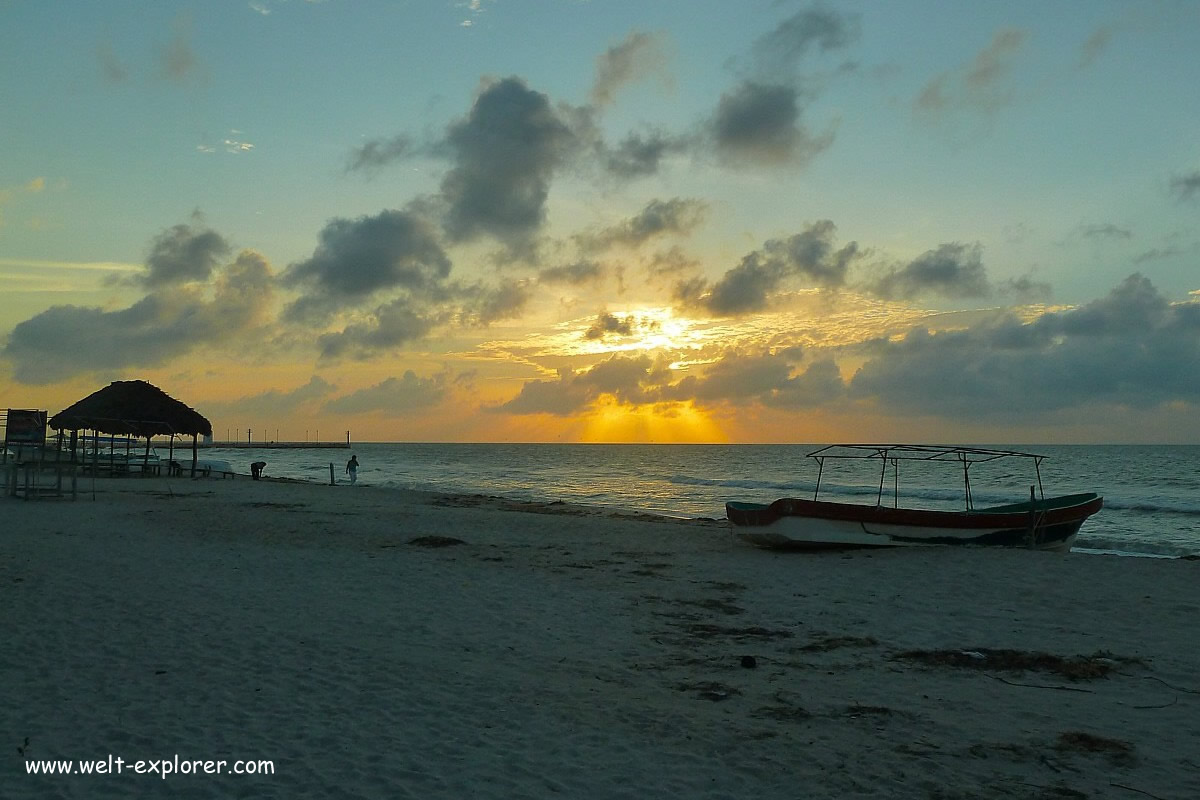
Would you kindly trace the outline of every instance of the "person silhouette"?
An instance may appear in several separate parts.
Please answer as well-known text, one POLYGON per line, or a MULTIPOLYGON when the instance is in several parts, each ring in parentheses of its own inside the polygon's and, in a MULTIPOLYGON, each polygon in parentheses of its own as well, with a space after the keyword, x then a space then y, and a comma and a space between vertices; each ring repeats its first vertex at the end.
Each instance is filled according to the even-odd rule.
POLYGON ((355 484, 357 480, 357 472, 359 465, 356 454, 353 454, 346 467, 346 472, 349 476, 351 485, 355 484))

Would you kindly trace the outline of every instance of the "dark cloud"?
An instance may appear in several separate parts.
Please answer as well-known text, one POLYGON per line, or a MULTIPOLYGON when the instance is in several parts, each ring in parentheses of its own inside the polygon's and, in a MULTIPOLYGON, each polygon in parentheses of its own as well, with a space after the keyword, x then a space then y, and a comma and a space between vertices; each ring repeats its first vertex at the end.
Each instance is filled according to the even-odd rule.
POLYGON ((208 229, 199 230, 187 224, 179 224, 163 232, 153 241, 150 253, 146 261, 146 272, 139 281, 149 288, 172 284, 195 281, 207 281, 231 248, 224 238, 214 230, 208 229))
POLYGON ((728 271, 711 289, 703 304, 712 313, 719 315, 735 315, 763 310, 767 307, 769 296, 788 275, 775 260, 762 257, 761 251, 747 255, 739 266, 728 271))
POLYGON ((1200 403, 1200 304, 1170 304, 1145 277, 1134 274, 1104 298, 1077 309, 1044 315, 1028 325, 1012 317, 959 331, 933 334, 918 328, 899 341, 879 342, 872 356, 851 380, 852 395, 873 397, 899 412, 972 419, 1056 411, 1100 404, 1146 408, 1178 402, 1200 403))
POLYGON ((663 159, 668 156, 688 151, 694 143, 690 137, 669 134, 659 131, 651 131, 646 133, 632 133, 627 136, 614 148, 598 147, 601 161, 607 171, 618 178, 631 179, 656 174, 663 159))
POLYGON ((715 362, 677 381, 665 361, 656 361, 647 356, 614 356, 587 371, 560 370, 556 379, 527 382, 517 396, 491 411, 516 414, 546 413, 564 416, 580 412, 606 396, 625 405, 689 402, 709 407, 758 403, 775 407, 796 408, 814 407, 844 399, 846 390, 836 366, 829 360, 818 361, 801 371, 798 366, 803 357, 798 349, 788 349, 773 353, 752 353, 730 349, 715 362))
POLYGON ((803 165, 833 142, 833 133, 814 137, 800 122, 801 111, 798 89, 785 85, 744 82, 733 90, 722 95, 710 127, 718 156, 732 165, 776 166, 789 163, 803 165))
POLYGON ((705 305, 710 293, 710 284, 705 278, 698 276, 680 279, 674 285, 672 295, 673 300, 683 306, 701 308, 705 305))
POLYGON ((1180 255, 1183 251, 1174 246, 1170 246, 1163 248, 1153 248, 1138 254, 1132 258, 1132 263, 1136 265, 1140 265, 1147 262, 1169 258, 1180 255))
POLYGON ((1031 275, 1026 275, 1004 281, 999 290, 1015 297, 1018 302, 1025 303, 1030 303, 1048 300, 1052 292, 1052 288, 1049 283, 1035 280, 1031 275))
POLYGON ((440 403, 447 394, 446 377, 440 374, 427 378, 418 377, 412 370, 407 370, 401 378, 390 377, 380 383, 327 402, 324 407, 325 413, 356 414, 380 411, 393 415, 427 409, 440 403))
POLYGON ((604 396, 609 396, 624 404, 651 402, 653 398, 646 389, 661 383, 667 370, 646 356, 633 357, 615 356, 586 371, 578 372, 564 368, 560 370, 557 379, 531 381, 524 384, 519 394, 510 401, 487 410, 500 413, 523 414, 543 413, 566 416, 582 410, 604 396))
POLYGON ((728 351, 715 363, 706 367, 700 376, 689 375, 673 387, 668 396, 678 400, 694 400, 704 404, 722 400, 743 400, 768 395, 787 383, 793 370, 794 353, 789 353, 789 357, 779 357, 769 353, 751 354, 739 351, 728 351))
POLYGON ((1081 44, 1078 64, 1079 68, 1086 68, 1096 61, 1109 47, 1115 32, 1111 26, 1100 26, 1081 44))
POLYGON ((708 208, 705 202, 693 199, 674 198, 669 200, 653 199, 636 215, 598 233, 578 236, 580 246, 588 250, 599 250, 615 245, 634 247, 641 245, 654 238, 666 235, 684 235, 690 233, 704 221, 708 208))
POLYGON ((162 49, 159 55, 159 64, 163 77, 177 83, 186 83, 197 70, 198 60, 191 45, 191 17, 181 14, 173 23, 173 37, 162 49))
POLYGON ((755 353, 732 348, 697 375, 690 375, 663 390, 663 397, 678 401, 689 401, 703 406, 760 404, 773 407, 798 408, 816 407, 845 398, 846 391, 837 367, 831 360, 819 360, 800 370, 804 355, 800 348, 787 348, 779 351, 755 353))
POLYGON ((206 412, 216 415, 236 414, 245 417, 257 417, 290 413, 302 407, 327 397, 335 391, 337 387, 315 374, 307 383, 288 391, 273 389, 225 403, 206 403, 205 408, 206 412))
POLYGON ((812 100, 821 81, 801 72, 802 63, 810 55, 843 49, 859 38, 859 19, 857 14, 843 14, 819 3, 793 14, 755 42, 745 68, 738 70, 743 76, 742 82, 721 96, 714 114, 705 127, 718 157, 729 166, 802 166, 831 145, 834 139, 833 129, 816 136, 803 123, 804 102, 812 100), (807 87, 807 95, 801 95, 801 86, 807 87))
POLYGON ((826 359, 813 362, 805 370, 790 377, 786 383, 759 399, 764 405, 783 408, 811 408, 844 402, 847 392, 839 369, 832 360, 826 359))
POLYGON ((523 246, 544 222, 546 201, 553 172, 563 164, 579 142, 568 120, 555 111, 546 95, 529 89, 521 78, 511 77, 491 83, 481 93, 467 117, 449 126, 443 147, 453 157, 454 165, 442 181, 441 190, 447 206, 445 226, 450 238, 462 241, 488 234, 512 246, 523 246))
POLYGON ((653 254, 646 264, 646 269, 652 277, 657 277, 678 274, 687 270, 693 270, 699 265, 696 260, 687 256, 681 248, 676 246, 667 250, 653 254))
POLYGON ((592 103, 597 106, 609 105, 622 87, 644 79, 650 75, 657 74, 669 80, 666 75, 666 54, 661 34, 632 31, 620 43, 609 48, 597 58, 595 80, 590 94, 592 103))
POLYGON ((941 73, 927 83, 914 102, 914 108, 921 113, 937 113, 956 108, 967 108, 979 111, 991 112, 1009 104, 1013 97, 1007 81, 1017 55, 1027 36, 1025 31, 1013 28, 1003 28, 996 33, 989 45, 979 52, 971 63, 958 69, 941 73))
POLYGON ((412 299, 406 296, 392 301, 379 307, 366 321, 349 324, 341 331, 323 334, 317 339, 321 359, 335 359, 347 357, 363 360, 371 357, 382 351, 390 350, 424 338, 435 325, 445 321, 445 316, 415 307, 412 299))
POLYGON ((1120 227, 1111 223, 1104 223, 1102 224, 1092 224, 1082 225, 1080 229, 1082 236, 1086 238, 1109 238, 1128 239, 1132 238, 1133 234, 1129 229, 1120 227))
POLYGON ((852 242, 838 250, 834 249, 835 224, 828 220, 821 220, 810 225, 802 232, 785 239, 767 241, 761 249, 746 255, 738 266, 730 270, 712 286, 696 278, 677 285, 676 297, 687 304, 700 306, 717 315, 730 316, 760 311, 768 306, 771 295, 788 279, 800 277, 813 285, 829 288, 844 286, 849 265, 861 256, 857 242, 852 242))
POLYGON ((13 376, 22 383, 45 384, 92 372, 116 371, 129 367, 154 367, 206 345, 237 340, 264 323, 274 283, 268 263, 257 253, 245 250, 235 261, 216 274, 211 287, 179 286, 155 290, 128 308, 114 311, 69 305, 55 306, 16 325, 2 354, 13 363, 13 376))
POLYGON ((291 265, 284 274, 284 283, 303 288, 307 293, 289 306, 284 316, 291 319, 318 318, 345 307, 360 303, 379 290, 402 289, 417 293, 432 291, 447 277, 451 269, 451 262, 443 250, 434 229, 422 218, 410 212, 386 210, 375 216, 365 216, 354 220, 334 219, 321 231, 318 245, 309 259, 291 265))
POLYGON ((1182 200, 1190 200, 1200 196, 1200 169, 1193 172, 1173 177, 1170 185, 1173 192, 1182 200))
POLYGON ((532 297, 532 288, 528 281, 507 279, 495 286, 476 285, 459 291, 464 300, 460 316, 463 324, 485 326, 497 321, 516 318, 521 315, 532 297))
POLYGON ((605 271, 600 263, 590 260, 582 260, 575 263, 542 269, 538 274, 538 282, 543 283, 557 283, 573 285, 579 285, 596 281, 604 277, 605 271))
POLYGON ((795 72, 799 63, 815 49, 823 53, 844 48, 858 39, 860 35, 859 17, 855 14, 843 14, 819 4, 796 13, 783 21, 773 30, 759 39, 754 46, 754 55, 760 74, 779 76, 786 76, 795 72))
POLYGON ((981 257, 981 247, 977 244, 947 243, 925 253, 902 267, 894 269, 867 287, 869 291, 885 299, 900 300, 934 295, 949 298, 976 298, 988 296, 991 291, 981 257))
POLYGON ((632 335, 637 321, 635 315, 628 315, 621 317, 603 311, 584 333, 584 338, 590 340, 600 340, 610 335, 625 336, 632 335))
POLYGON ((347 162, 346 171, 373 171, 385 166, 393 161, 413 155, 415 151, 415 145, 409 136, 402 134, 389 138, 373 139, 354 149, 347 162))

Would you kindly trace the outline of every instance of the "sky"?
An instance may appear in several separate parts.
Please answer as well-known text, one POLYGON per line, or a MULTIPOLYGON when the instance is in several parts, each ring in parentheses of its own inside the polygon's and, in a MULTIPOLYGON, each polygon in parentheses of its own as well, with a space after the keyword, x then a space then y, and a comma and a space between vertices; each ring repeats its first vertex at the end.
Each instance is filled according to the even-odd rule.
POLYGON ((218 439, 405 441, 685 442, 1200 443, 1200 2, 824 2, 680 0, 238 0, 72 3, 0 0, 0 407, 59 410, 115 380, 145 379, 206 415, 218 439))

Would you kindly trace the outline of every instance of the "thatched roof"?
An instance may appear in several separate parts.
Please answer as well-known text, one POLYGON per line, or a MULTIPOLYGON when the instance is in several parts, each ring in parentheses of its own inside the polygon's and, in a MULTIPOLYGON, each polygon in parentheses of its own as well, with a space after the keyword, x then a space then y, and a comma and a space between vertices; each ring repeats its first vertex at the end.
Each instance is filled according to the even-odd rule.
POLYGON ((211 435, 212 427, 208 420, 193 409, 145 381, 117 381, 95 392, 55 415, 49 421, 49 427, 56 430, 96 430, 104 433, 143 436, 178 434, 211 435))

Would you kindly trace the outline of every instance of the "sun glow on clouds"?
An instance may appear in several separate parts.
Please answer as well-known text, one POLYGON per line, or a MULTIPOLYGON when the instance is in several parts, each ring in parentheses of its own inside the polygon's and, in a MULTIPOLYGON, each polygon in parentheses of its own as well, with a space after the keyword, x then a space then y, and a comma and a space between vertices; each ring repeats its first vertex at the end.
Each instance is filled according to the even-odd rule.
POLYGON ((778 310, 749 317, 705 319, 689 317, 667 306, 637 306, 564 321, 518 339, 496 339, 479 344, 477 353, 486 358, 516 358, 549 373, 565 362, 579 368, 616 355, 644 354, 669 359, 671 369, 712 363, 727 349, 772 349, 782 347, 837 348, 904 331, 917 324, 940 316, 942 326, 953 327, 956 323, 951 317, 897 303, 869 299, 847 292, 833 298, 816 290, 793 293, 778 310))
POLYGON ((594 407, 584 418, 580 441, 591 443, 725 443, 730 440, 721 427, 709 414, 689 403, 671 403, 648 406, 631 406, 606 399, 594 407))

